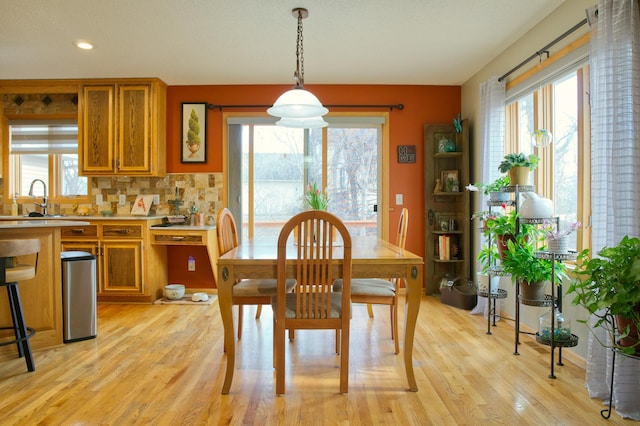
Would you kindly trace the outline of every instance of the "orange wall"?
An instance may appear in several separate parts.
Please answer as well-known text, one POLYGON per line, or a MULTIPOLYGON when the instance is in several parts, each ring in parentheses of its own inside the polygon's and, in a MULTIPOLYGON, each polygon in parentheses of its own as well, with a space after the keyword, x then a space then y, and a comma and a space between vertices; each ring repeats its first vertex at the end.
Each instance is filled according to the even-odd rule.
MULTIPOLYGON (((390 198, 391 208, 395 208, 395 194, 403 193, 404 205, 410 212, 409 232, 406 244, 408 250, 424 257, 424 176, 423 127, 425 123, 449 123, 461 111, 461 86, 381 85, 305 85, 306 89, 314 93, 324 105, 404 104, 404 110, 394 109, 390 114, 390 198), (413 164, 397 164, 397 149, 398 145, 416 145, 417 162, 413 164)), ((181 102, 203 102, 226 105, 242 104, 249 105, 271 105, 280 94, 292 87, 285 85, 258 85, 208 86, 169 86, 167 94, 167 172, 172 173, 201 173, 222 172, 222 113, 217 109, 207 111, 207 164, 181 164, 180 157, 181 102)), ((400 209, 395 209, 390 216, 390 235, 394 234, 400 209)), ((226 111, 264 111, 264 108, 251 109, 230 109, 226 111)), ((336 111, 350 111, 345 108, 336 108, 336 111)))

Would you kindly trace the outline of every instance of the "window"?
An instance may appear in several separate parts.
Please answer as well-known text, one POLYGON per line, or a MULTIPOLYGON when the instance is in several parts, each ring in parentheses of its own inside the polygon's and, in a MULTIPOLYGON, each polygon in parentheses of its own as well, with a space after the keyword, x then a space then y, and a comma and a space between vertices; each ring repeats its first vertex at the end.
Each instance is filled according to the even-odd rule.
POLYGON ((285 221, 303 208, 302 198, 307 185, 314 183, 319 187, 326 188, 329 201, 329 210, 340 217, 353 235, 382 235, 380 213, 382 176, 381 157, 384 117, 345 117, 326 117, 330 127, 323 129, 290 129, 276 126, 273 119, 242 117, 229 118, 227 132, 228 150, 226 171, 229 207, 236 217, 242 217, 241 239, 269 235, 276 236, 285 221))
MULTIPOLYGON (((521 152, 537 154, 541 159, 539 167, 535 170, 534 179, 536 191, 553 200, 555 215, 559 217, 561 230, 576 221, 589 225, 590 203, 588 182, 590 178, 590 154, 588 132, 581 131, 589 126, 589 111, 583 100, 588 89, 584 83, 588 78, 588 66, 575 70, 567 71, 551 77, 545 83, 520 96, 507 106, 507 129, 505 141, 505 152, 521 152), (535 129, 549 129, 553 136, 553 142, 548 147, 534 148, 530 141, 530 136, 535 129)), ((579 250, 590 246, 589 231, 580 233, 572 233, 570 245, 579 250)))
POLYGON ((9 120, 9 176, 7 197, 15 194, 19 197, 27 197, 35 179, 43 180, 44 186, 38 183, 33 186, 33 196, 40 197, 46 195, 50 200, 59 202, 66 198, 86 197, 88 193, 88 179, 78 175, 78 128, 75 120, 9 120), (46 185, 47 194, 43 193, 46 185))

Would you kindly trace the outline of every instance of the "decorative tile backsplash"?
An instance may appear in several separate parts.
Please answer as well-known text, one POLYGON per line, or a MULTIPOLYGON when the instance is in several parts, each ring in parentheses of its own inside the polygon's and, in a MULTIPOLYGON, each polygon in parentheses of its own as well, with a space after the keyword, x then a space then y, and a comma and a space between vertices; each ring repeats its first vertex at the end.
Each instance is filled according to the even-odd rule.
MULTIPOLYGON (((150 215, 169 215, 174 214, 174 205, 170 202, 176 199, 176 193, 182 202, 177 213, 188 215, 194 205, 198 211, 208 216, 216 216, 218 210, 223 207, 222 196, 222 186, 223 182, 222 173, 169 174, 164 177, 95 177, 91 179, 92 185, 90 191, 92 204, 52 204, 49 212, 66 215, 78 215, 78 207, 87 207, 90 215, 99 215, 101 211, 110 210, 115 214, 128 215, 135 200, 138 195, 159 195, 160 204, 151 206, 150 215), (126 201, 125 206, 118 206, 121 193, 125 195, 126 201), (98 194, 102 195, 103 204, 96 204, 96 198, 98 194)), ((20 214, 26 214, 36 208, 31 204, 21 205, 20 214)), ((11 215, 11 206, 6 204, 2 208, 2 215, 11 215)))

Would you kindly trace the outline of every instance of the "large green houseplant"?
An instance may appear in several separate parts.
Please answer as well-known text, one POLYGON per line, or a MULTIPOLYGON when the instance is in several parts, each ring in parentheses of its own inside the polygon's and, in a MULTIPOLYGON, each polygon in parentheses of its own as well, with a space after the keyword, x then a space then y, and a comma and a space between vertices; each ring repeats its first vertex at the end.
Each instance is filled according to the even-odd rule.
POLYGON ((536 253, 539 249, 538 244, 540 240, 540 234, 532 228, 530 232, 517 235, 515 239, 507 241, 507 250, 501 263, 503 271, 511 276, 513 280, 520 284, 520 289, 523 299, 538 300, 543 300, 545 296, 544 289, 545 283, 554 279, 556 284, 560 284, 566 276, 566 266, 560 262, 556 261, 554 266, 552 261, 547 259, 537 258, 536 253))
MULTIPOLYGON (((583 250, 578 256, 574 272, 576 277, 567 291, 574 294, 573 304, 582 306, 597 318, 592 327, 602 327, 608 331, 608 338, 607 342, 599 341, 603 346, 620 349, 626 353, 640 353, 640 345, 637 331, 640 326, 640 239, 626 236, 616 246, 604 248, 598 252, 598 257, 590 257, 588 249, 583 250)), ((586 323, 586 319, 580 321, 586 323)))

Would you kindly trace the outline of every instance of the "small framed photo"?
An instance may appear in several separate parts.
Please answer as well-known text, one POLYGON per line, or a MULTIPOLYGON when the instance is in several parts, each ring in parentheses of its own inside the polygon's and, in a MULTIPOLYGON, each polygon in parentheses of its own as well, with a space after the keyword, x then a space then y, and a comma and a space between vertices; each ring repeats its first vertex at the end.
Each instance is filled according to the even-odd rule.
POLYGON ((441 187, 442 192, 460 192, 459 174, 458 170, 445 170, 441 172, 441 181, 442 189, 441 187))
POLYGON ((206 144, 207 112, 207 102, 199 103, 182 103, 181 149, 181 163, 206 163, 206 144))

